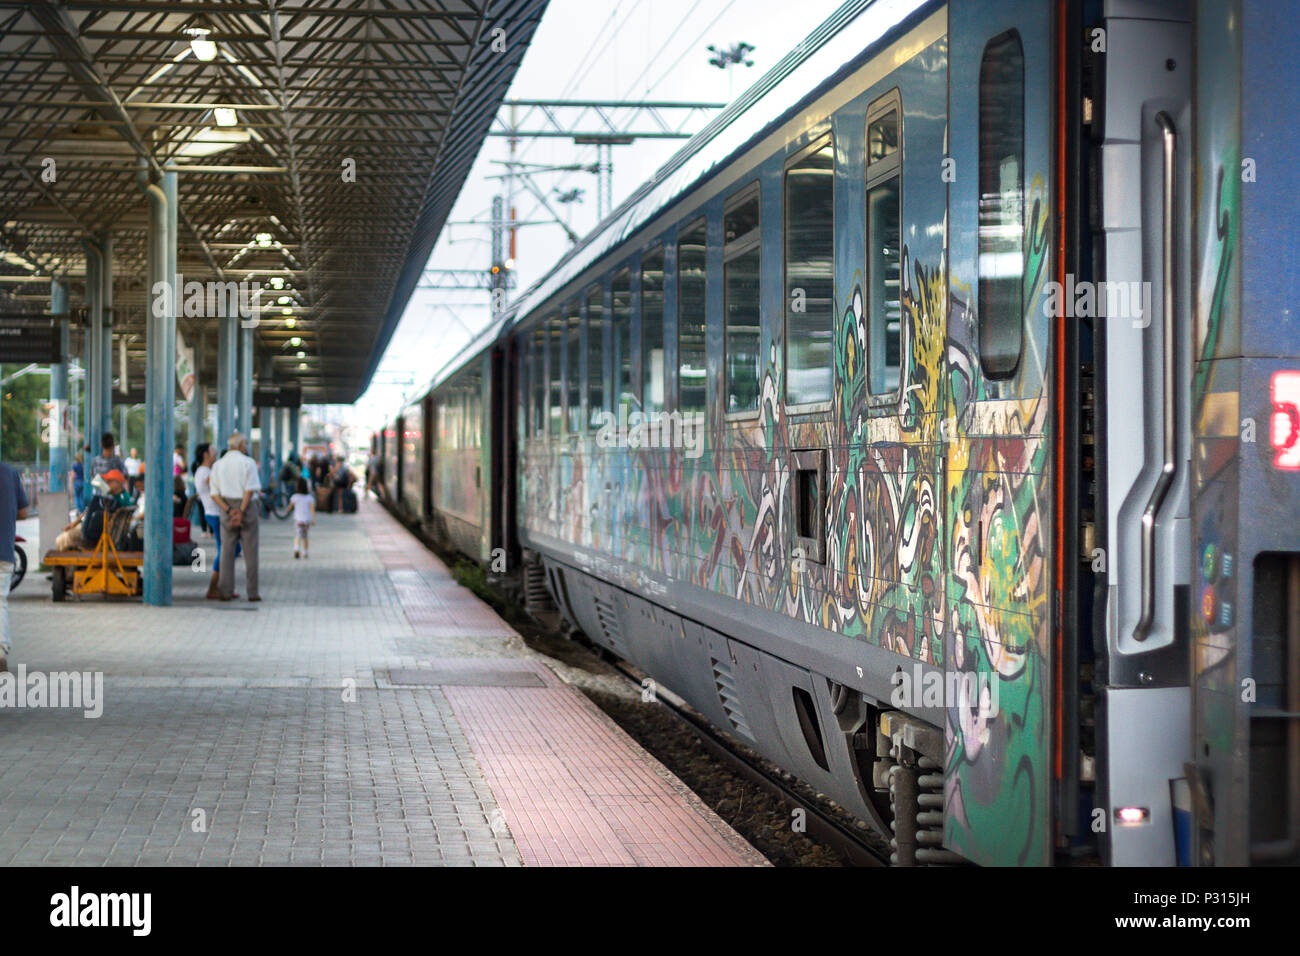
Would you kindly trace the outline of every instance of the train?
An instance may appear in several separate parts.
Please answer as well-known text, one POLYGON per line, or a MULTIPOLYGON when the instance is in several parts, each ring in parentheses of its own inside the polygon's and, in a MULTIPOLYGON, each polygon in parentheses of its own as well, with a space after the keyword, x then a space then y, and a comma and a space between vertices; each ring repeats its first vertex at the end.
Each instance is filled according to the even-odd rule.
POLYGON ((1300 862, 1300 334, 1296 167, 1299 38, 1284 6, 1258 0, 852 0, 832 15, 508 306, 373 437, 388 505, 645 673, 719 727, 887 835, 898 865, 1243 865, 1300 862))

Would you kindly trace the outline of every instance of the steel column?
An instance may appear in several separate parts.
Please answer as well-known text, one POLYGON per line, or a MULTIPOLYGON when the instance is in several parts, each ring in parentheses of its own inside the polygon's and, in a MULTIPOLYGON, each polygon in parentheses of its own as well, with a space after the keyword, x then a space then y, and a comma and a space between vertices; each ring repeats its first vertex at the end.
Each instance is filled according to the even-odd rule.
MULTIPOLYGON (((103 373, 102 336, 103 328, 101 254, 98 244, 93 239, 82 239, 82 245, 86 259, 85 293, 88 310, 88 326, 83 337, 83 350, 86 373, 84 384, 86 407, 85 423, 86 443, 91 449, 91 455, 97 454, 100 446, 100 438, 103 432, 101 406, 103 395, 100 378, 103 373)), ((88 470, 90 463, 89 457, 85 463, 88 470)))
MULTIPOLYGON (((109 233, 103 232, 99 235, 101 296, 103 323, 100 343, 101 371, 99 382, 101 391, 100 422, 98 426, 100 433, 112 431, 113 382, 113 238, 109 233)), ((120 437, 119 444, 126 440, 120 437)))
POLYGON ((218 452, 227 447, 229 436, 235 429, 235 410, 236 380, 238 376, 237 346, 239 318, 237 314, 218 317, 218 371, 217 394, 217 433, 214 437, 218 452))
POLYGON ((68 401, 70 334, 68 320, 68 287, 65 281, 56 279, 51 282, 51 313, 58 328, 61 362, 51 365, 50 384, 49 464, 50 474, 49 487, 52 493, 67 491, 67 476, 70 465, 69 445, 71 440, 68 431, 69 414, 68 401))
POLYGON ((272 417, 271 409, 264 407, 259 407, 257 412, 259 423, 259 462, 263 488, 270 487, 271 475, 270 477, 271 462, 270 439, 272 430, 270 422, 272 417))
POLYGON ((148 263, 149 307, 147 314, 146 430, 145 437, 145 495, 143 597, 146 605, 163 606, 172 604, 172 512, 170 507, 172 480, 172 450, 174 446, 175 346, 175 299, 166 270, 174 237, 168 234, 168 206, 176 198, 176 173, 164 173, 162 188, 152 183, 144 186, 149 202, 148 263))
POLYGON ((273 411, 275 426, 275 442, 273 448, 274 467, 281 469, 287 458, 284 447, 284 425, 285 409, 276 407, 273 411))
POLYGON ((300 455, 299 444, 299 431, 301 408, 295 407, 287 410, 289 418, 289 440, 290 450, 296 455, 300 455))
POLYGON ((236 428, 246 436, 251 436, 252 424, 253 365, 253 327, 245 327, 243 319, 240 319, 238 328, 239 342, 239 364, 237 405, 238 409, 236 428))
POLYGON ((187 438, 187 463, 195 461, 197 445, 205 440, 206 396, 206 389, 201 377, 203 350, 206 334, 201 330, 193 343, 194 359, 194 386, 189 402, 189 408, 187 438))

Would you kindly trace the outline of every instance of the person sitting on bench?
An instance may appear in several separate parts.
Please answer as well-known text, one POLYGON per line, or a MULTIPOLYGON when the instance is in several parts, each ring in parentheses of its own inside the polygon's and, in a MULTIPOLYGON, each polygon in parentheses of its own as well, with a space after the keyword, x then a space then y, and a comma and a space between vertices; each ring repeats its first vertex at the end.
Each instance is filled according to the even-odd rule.
POLYGON ((110 514, 120 507, 132 507, 130 496, 125 490, 126 477, 120 470, 112 469, 90 482, 95 491, 83 513, 56 537, 55 550, 75 550, 83 548, 92 549, 98 542, 103 530, 105 514, 110 514))

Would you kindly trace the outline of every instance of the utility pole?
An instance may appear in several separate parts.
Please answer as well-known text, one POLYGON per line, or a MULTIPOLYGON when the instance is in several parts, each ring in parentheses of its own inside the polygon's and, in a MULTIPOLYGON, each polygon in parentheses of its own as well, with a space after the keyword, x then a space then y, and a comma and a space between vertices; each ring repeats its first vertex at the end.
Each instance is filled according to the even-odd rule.
MULTIPOLYGON (((516 145, 521 138, 569 138, 577 145, 594 145, 597 150, 597 161, 591 169, 598 176, 597 191, 598 215, 601 221, 612 212, 613 145, 630 145, 638 139, 689 139, 698 121, 725 107, 723 103, 660 101, 583 100, 511 100, 508 121, 498 115, 488 135, 508 137, 510 145, 506 176, 507 197, 511 204, 511 221, 514 222, 513 193, 516 170, 516 145)), ((511 259, 515 258, 515 231, 511 227, 511 259)))

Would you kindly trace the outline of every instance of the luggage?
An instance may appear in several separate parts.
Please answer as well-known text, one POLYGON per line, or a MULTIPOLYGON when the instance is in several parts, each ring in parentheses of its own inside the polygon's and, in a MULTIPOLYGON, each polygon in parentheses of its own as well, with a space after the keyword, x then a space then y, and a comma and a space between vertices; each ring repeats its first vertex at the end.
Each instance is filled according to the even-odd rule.
POLYGON ((319 487, 316 491, 317 512, 328 513, 332 511, 332 489, 323 487, 319 487))
POLYGON ((358 501, 356 493, 352 488, 348 488, 341 491, 342 505, 342 512, 350 514, 356 513, 358 506, 358 501))

